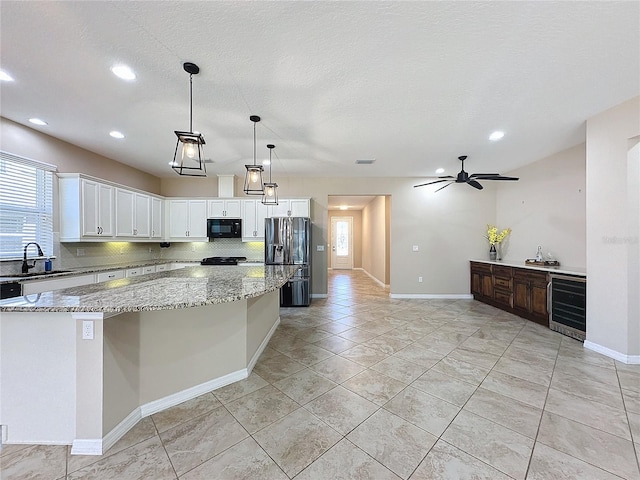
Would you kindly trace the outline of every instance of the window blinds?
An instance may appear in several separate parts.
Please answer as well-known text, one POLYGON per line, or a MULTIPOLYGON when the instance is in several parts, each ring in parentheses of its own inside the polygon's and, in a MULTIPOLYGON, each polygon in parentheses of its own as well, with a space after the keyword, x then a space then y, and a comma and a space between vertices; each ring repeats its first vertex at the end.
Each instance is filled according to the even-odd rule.
POLYGON ((52 165, 28 159, 0 151, 0 259, 15 259, 23 257, 23 248, 29 242, 38 242, 46 256, 53 255, 53 173, 57 168, 52 165))

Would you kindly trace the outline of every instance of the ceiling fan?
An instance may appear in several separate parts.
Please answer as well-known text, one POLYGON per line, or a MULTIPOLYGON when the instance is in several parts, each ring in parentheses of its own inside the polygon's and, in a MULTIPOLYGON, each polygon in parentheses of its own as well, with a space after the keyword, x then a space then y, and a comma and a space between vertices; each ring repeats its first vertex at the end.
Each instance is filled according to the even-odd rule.
POLYGON ((437 189, 434 193, 448 186, 453 183, 465 183, 479 190, 483 190, 483 186, 477 180, 499 180, 516 181, 520 179, 517 177, 509 177, 494 173, 479 173, 469 174, 464 169, 464 162, 468 157, 465 155, 457 157, 462 163, 462 170, 455 176, 450 176, 427 177, 428 178, 437 178, 438 180, 417 185, 413 188, 439 183, 448 182, 447 184, 437 189))

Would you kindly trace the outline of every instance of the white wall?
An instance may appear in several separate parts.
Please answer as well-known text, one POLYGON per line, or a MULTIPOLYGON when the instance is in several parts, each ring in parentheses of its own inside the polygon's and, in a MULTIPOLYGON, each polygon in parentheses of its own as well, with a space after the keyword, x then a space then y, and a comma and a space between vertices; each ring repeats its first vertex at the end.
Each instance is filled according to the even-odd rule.
POLYGON ((638 227, 639 179, 638 156, 634 153, 640 131, 640 97, 636 97, 587 120, 586 164, 587 168, 587 227, 586 231, 587 259, 587 347, 609 351, 610 355, 629 356, 640 364, 640 338, 635 305, 640 294, 637 278, 638 268, 637 253, 640 234, 638 227))
POLYGON ((386 207, 386 198, 383 196, 377 196, 368 204, 364 208, 362 212, 363 241, 362 244, 362 268, 382 284, 386 284, 387 275, 386 268, 387 247, 386 242, 386 223, 385 219, 386 207))
POLYGON ((582 144, 545 158, 531 164, 508 173, 509 176, 520 177, 519 181, 497 183, 496 217, 498 229, 511 228, 512 232, 502 247, 502 259, 523 264, 524 259, 535 257, 538 245, 542 245, 544 253, 551 252, 563 266, 585 268, 586 264, 586 144, 582 144))

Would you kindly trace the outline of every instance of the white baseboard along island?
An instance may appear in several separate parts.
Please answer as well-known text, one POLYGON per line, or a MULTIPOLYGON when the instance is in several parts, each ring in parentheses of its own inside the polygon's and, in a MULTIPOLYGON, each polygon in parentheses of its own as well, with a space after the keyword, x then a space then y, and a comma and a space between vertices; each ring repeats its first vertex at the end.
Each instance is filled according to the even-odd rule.
POLYGON ((247 377, 279 323, 279 289, 294 275, 298 266, 198 266, 8 299, 0 301, 0 422, 4 443, 71 444, 71 454, 102 454, 142 418, 247 377))

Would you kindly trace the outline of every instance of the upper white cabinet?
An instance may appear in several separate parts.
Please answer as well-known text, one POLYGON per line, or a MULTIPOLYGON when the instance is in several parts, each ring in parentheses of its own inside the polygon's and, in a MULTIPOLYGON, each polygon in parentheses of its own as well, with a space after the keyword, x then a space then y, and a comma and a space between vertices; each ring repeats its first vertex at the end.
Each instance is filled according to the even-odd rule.
POLYGON ((115 238, 125 238, 129 241, 148 241, 152 239, 161 239, 163 230, 163 199, 144 192, 114 184, 80 174, 58 174, 59 180, 60 230, 60 240, 64 242, 76 241, 111 241, 115 238))
POLYGON ((151 196, 121 188, 117 188, 115 197, 116 213, 116 226, 115 237, 133 237, 139 239, 146 239, 150 238, 151 210, 151 196))
POLYGON ((59 174, 60 237, 60 241, 107 241, 113 238, 114 212, 114 192, 115 188, 111 185, 100 182, 93 179, 82 178, 77 174, 59 174))
POLYGON ((242 212, 242 200, 238 198, 230 198, 224 199, 220 198, 218 199, 208 200, 208 218, 241 218, 242 212))
POLYGON ((169 223, 169 239, 176 241, 207 241, 207 200, 201 199, 168 199, 169 223))
POLYGON ((151 228, 150 237, 153 239, 159 239, 163 238, 163 207, 164 203, 162 199, 155 197, 151 197, 151 228))
POLYGON ((278 199, 279 205, 269 206, 268 213, 269 217, 310 217, 310 201, 307 197, 306 199, 278 199))
POLYGON ((267 216, 268 212, 267 206, 262 204, 261 200, 243 200, 242 225, 242 241, 264 241, 265 225, 264 221, 267 216))

